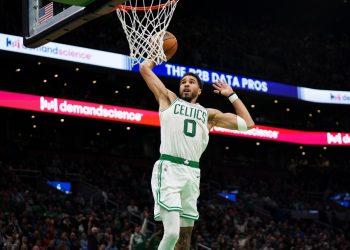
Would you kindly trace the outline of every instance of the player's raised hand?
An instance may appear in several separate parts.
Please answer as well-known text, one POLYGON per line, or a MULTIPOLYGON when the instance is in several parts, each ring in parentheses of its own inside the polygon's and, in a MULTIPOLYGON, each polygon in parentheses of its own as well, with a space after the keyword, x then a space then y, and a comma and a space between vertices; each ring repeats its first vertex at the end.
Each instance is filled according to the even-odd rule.
POLYGON ((222 79, 218 79, 212 86, 215 88, 214 93, 222 95, 226 97, 230 96, 234 92, 230 85, 225 82, 226 81, 222 79))

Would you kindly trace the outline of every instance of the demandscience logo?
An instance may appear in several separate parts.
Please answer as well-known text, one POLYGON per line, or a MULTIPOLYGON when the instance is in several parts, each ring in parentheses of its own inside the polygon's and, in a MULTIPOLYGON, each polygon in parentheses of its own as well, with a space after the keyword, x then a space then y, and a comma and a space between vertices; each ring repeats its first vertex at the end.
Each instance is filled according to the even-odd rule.
POLYGON ((334 102, 350 102, 350 95, 348 94, 343 93, 345 94, 338 93, 334 94, 335 93, 330 93, 330 100, 334 102))
POLYGON ((22 43, 22 39, 20 38, 12 38, 7 36, 5 40, 5 45, 7 48, 11 48, 20 50, 25 53, 33 54, 34 55, 45 56, 47 53, 49 57, 58 57, 66 59, 70 59, 91 60, 92 56, 92 55, 89 51, 82 49, 77 50, 74 46, 65 45, 57 44, 47 44, 46 46, 42 46, 37 48, 31 48, 25 47, 22 43))
POLYGON ((62 100, 55 98, 50 98, 48 99, 42 96, 40 98, 40 111, 47 111, 52 113, 67 114, 94 118, 95 117, 102 118, 106 118, 118 120, 125 120, 133 122, 142 122, 143 113, 124 110, 114 107, 106 107, 102 105, 96 105, 88 103, 79 103, 75 101, 69 100, 62 100))
POLYGON ((21 47, 21 39, 17 38, 17 39, 12 40, 8 37, 6 37, 5 44, 6 42, 6 47, 18 48, 19 50, 21 47))
POLYGON ((344 133, 336 133, 336 134, 328 132, 327 135, 327 143, 331 145, 337 144, 342 145, 350 145, 350 134, 344 133))

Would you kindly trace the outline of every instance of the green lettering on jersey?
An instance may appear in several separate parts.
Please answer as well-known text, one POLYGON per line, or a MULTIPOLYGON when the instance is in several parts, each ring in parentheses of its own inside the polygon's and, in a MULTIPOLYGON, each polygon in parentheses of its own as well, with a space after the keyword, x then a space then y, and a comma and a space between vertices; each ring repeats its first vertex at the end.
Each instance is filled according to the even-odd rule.
POLYGON ((196 124, 195 120, 189 119, 185 119, 184 122, 184 131, 183 131, 186 136, 193 137, 196 135, 196 124))
POLYGON ((175 104, 174 109, 174 114, 179 114, 179 108, 180 104, 175 104))
POLYGON ((186 106, 182 105, 180 107, 180 113, 181 115, 185 115, 185 110, 186 106))
POLYGON ((174 114, 178 115, 182 115, 186 117, 188 117, 199 120, 200 121, 204 124, 205 124, 207 113, 195 107, 189 107, 186 105, 184 105, 177 103, 174 106, 174 114))

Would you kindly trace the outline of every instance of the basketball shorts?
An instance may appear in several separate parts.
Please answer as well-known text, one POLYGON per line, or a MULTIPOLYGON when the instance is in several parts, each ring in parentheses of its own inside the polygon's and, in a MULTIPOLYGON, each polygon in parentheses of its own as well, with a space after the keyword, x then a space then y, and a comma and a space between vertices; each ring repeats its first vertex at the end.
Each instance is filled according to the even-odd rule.
POLYGON ((199 186, 200 184, 200 171, 198 162, 194 162, 171 156, 166 155, 162 155, 160 159, 155 164, 153 169, 151 183, 153 195, 155 201, 154 212, 154 219, 157 221, 161 221, 160 214, 160 206, 168 211, 180 211, 180 216, 187 219, 198 220, 199 216, 197 209, 197 200, 200 194, 199 186))

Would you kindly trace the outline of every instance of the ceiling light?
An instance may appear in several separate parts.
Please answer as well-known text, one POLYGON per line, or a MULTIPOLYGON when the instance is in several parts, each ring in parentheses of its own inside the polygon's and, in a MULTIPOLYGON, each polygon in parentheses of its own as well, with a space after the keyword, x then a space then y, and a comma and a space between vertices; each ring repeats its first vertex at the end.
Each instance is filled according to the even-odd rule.
POLYGON ((131 130, 131 127, 127 126, 129 127, 126 127, 126 130, 131 130))
POLYGON ((58 76, 58 74, 55 74, 54 77, 57 78, 58 76))
POLYGON ((17 67, 16 72, 20 72, 21 70, 22 69, 18 68, 17 67))
POLYGON ((277 104, 278 102, 278 100, 274 100, 274 103, 277 104))
POLYGON ((259 146, 260 144, 260 142, 256 142, 256 146, 259 146))
POLYGON ((289 112, 290 110, 290 108, 286 108, 286 111, 289 112))
POLYGON ((47 80, 45 79, 44 78, 43 83, 47 83, 47 80))
POLYGON ((95 84, 98 82, 95 80, 93 80, 92 83, 95 84))
POLYGON ((60 122, 63 123, 65 121, 62 117, 62 119, 60 119, 60 122))

